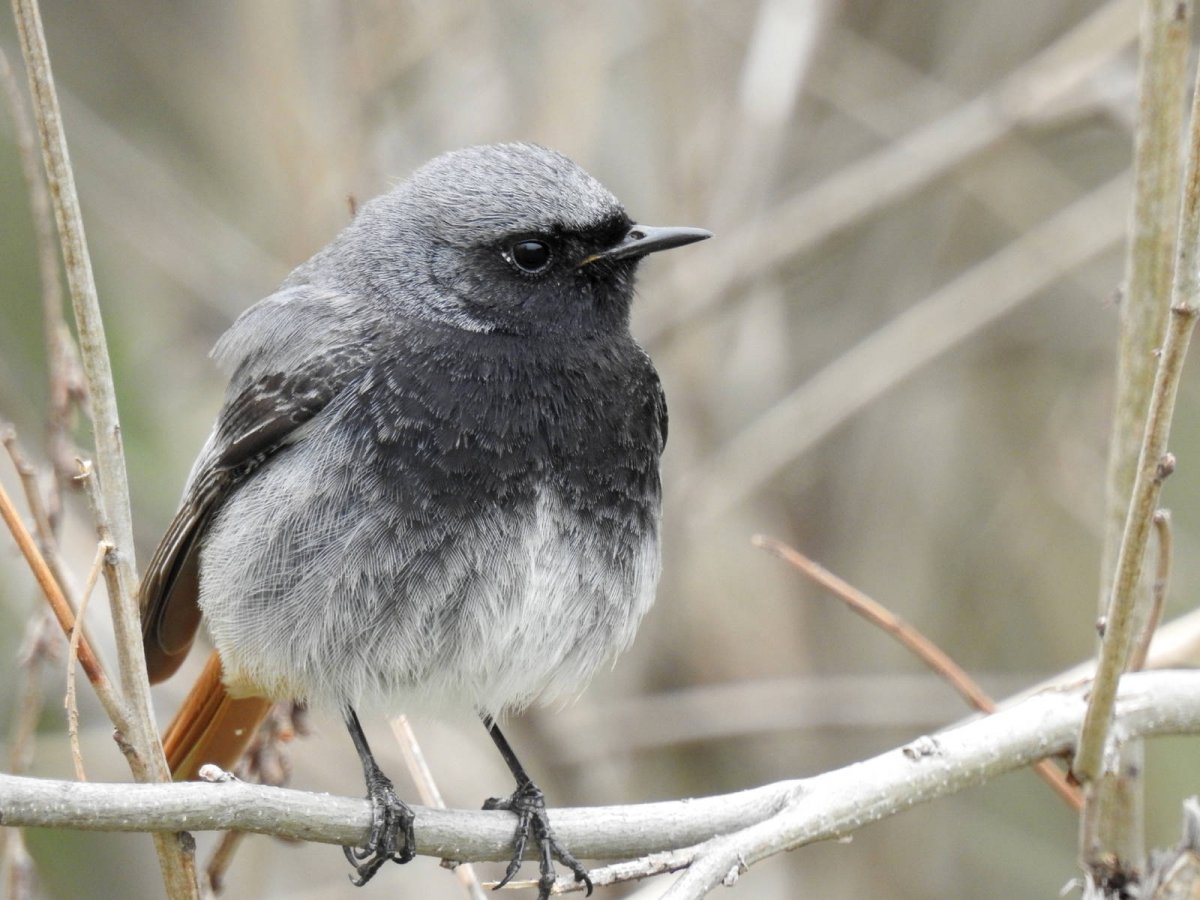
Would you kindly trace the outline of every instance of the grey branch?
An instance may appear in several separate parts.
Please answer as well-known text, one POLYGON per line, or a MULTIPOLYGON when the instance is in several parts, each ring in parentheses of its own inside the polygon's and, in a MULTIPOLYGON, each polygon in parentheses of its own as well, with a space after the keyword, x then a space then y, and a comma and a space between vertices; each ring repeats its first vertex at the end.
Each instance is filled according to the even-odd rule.
MULTIPOLYGON (((1085 712, 1085 686, 1067 690, 1046 690, 995 714, 913 742, 862 762, 817 776, 714 797, 619 807, 553 810, 551 818, 561 840, 581 857, 596 859, 626 858, 700 844, 690 867, 666 896, 673 899, 698 897, 754 862, 780 851, 839 836, 917 804, 947 796, 1049 756, 1068 754, 1085 712)), ((60 827, 117 831, 240 830, 336 844, 358 844, 364 840, 371 814, 366 801, 230 781, 165 785, 73 783, 0 775, 0 825, 60 827)), ((1200 732, 1200 671, 1143 672, 1123 678, 1116 708, 1120 739, 1200 732)), ((418 853, 459 860, 503 859, 510 855, 511 821, 505 813, 417 808, 418 853)))

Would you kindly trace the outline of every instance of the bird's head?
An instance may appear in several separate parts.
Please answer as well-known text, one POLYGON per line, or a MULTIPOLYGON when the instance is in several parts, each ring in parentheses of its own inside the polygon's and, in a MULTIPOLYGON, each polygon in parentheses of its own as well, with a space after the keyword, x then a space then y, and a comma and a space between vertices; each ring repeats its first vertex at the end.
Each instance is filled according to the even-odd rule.
POLYGON ((398 305, 406 314, 429 316, 473 330, 526 334, 555 333, 578 334, 627 328, 635 268, 644 255, 708 238, 709 232, 694 228, 659 228, 636 225, 610 191, 564 155, 530 143, 474 146, 435 158, 390 192, 365 205, 339 244, 352 252, 356 275, 373 296, 398 305))

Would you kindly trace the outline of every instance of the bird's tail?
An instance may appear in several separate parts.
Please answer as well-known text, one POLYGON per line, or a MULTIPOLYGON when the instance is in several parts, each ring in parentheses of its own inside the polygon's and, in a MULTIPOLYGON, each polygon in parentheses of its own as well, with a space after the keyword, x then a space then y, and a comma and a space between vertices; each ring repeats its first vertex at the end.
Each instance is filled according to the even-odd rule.
POLYGON ((260 697, 233 698, 222 682, 221 664, 217 653, 213 652, 196 682, 163 735, 163 744, 168 764, 175 780, 195 780, 202 765, 211 763, 227 770, 234 766, 245 751, 271 707, 271 701, 260 697))

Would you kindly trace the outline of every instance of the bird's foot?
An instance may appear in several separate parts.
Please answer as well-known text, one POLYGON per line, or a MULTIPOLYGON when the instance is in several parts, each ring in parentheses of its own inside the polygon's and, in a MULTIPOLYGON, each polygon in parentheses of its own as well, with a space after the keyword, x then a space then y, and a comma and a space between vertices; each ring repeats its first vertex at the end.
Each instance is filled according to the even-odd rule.
POLYGON ((543 793, 533 782, 525 782, 509 797, 488 799, 482 807, 486 810, 504 810, 513 812, 518 820, 514 836, 514 852, 503 877, 495 889, 501 888, 515 876, 522 862, 528 841, 531 836, 537 844, 541 855, 538 900, 548 900, 555 881, 554 858, 570 868, 576 881, 584 883, 588 896, 592 893, 592 883, 586 870, 578 860, 558 842, 548 821, 543 793))
POLYGON ((367 843, 361 847, 343 847, 346 858, 356 871, 351 877, 352 883, 359 887, 366 884, 384 864, 390 860, 401 864, 409 862, 415 855, 414 813, 398 796, 391 781, 379 771, 367 781, 368 795, 372 810, 372 823, 367 843))

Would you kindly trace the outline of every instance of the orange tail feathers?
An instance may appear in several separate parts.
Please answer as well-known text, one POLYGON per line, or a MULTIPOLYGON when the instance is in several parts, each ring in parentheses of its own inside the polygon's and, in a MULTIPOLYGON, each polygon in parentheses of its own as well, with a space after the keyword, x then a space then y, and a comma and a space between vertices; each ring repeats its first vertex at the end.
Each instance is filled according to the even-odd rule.
POLYGON ((228 770, 235 765, 247 748, 272 705, 272 701, 259 697, 233 698, 223 685, 220 659, 214 651, 164 734, 163 744, 168 764, 175 780, 196 780, 200 766, 211 763, 228 770))

